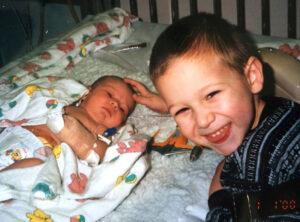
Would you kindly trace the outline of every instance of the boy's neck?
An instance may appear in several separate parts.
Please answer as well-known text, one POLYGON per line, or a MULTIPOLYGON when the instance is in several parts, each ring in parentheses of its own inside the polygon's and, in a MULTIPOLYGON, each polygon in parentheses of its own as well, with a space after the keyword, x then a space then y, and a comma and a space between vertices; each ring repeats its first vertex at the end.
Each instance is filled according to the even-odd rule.
POLYGON ((258 95, 254 95, 254 107, 255 115, 253 123, 251 129, 254 129, 258 124, 263 110, 265 105, 265 101, 261 100, 258 95))

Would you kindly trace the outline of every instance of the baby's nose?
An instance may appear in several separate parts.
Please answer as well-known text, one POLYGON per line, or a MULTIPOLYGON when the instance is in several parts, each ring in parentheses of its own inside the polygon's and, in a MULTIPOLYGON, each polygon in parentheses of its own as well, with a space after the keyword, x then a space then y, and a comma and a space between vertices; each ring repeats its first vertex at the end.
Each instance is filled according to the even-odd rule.
POLYGON ((120 106, 119 105, 118 101, 117 101, 113 99, 111 100, 111 104, 115 110, 116 109, 120 106))

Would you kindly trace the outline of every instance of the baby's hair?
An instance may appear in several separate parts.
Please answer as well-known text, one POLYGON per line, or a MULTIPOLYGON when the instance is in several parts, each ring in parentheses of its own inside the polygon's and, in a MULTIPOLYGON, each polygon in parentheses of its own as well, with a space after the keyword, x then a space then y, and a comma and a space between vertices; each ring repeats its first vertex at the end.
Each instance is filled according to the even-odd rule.
POLYGON ((91 85, 91 89, 93 90, 94 89, 103 83, 107 81, 119 81, 125 84, 130 90, 133 95, 135 92, 131 85, 127 83, 124 82, 123 78, 122 78, 118 76, 110 75, 105 75, 107 76, 103 76, 99 78, 91 85))
POLYGON ((212 52, 221 57, 222 61, 229 67, 242 74, 245 66, 250 56, 254 56, 258 57, 256 47, 254 47, 253 41, 246 32, 240 32, 237 27, 229 23, 225 20, 214 15, 206 13, 199 13, 199 14, 188 16, 179 20, 171 25, 160 34, 152 50, 152 53, 150 59, 150 74, 151 80, 155 83, 158 77, 162 75, 167 70, 169 62, 174 58, 182 56, 194 57, 196 56, 200 58, 208 52, 212 52))

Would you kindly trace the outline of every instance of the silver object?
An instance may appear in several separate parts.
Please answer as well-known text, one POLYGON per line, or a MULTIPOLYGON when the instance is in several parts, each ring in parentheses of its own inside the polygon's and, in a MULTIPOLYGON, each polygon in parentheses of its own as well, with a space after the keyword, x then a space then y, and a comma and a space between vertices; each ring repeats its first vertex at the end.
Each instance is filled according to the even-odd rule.
POLYGON ((107 50, 113 53, 118 52, 137 49, 143 48, 147 46, 147 43, 145 42, 140 43, 127 45, 126 45, 116 48, 110 49, 112 50, 107 50))

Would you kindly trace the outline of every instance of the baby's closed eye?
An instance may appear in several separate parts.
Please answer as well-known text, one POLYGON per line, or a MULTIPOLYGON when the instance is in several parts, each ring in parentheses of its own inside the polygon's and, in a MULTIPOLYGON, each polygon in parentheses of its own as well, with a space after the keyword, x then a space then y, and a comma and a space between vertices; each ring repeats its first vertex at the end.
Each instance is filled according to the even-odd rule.
POLYGON ((125 113, 125 109, 121 107, 120 106, 120 111, 123 113, 125 113))
POLYGON ((107 95, 111 98, 112 98, 112 94, 109 92, 107 92, 107 95))

